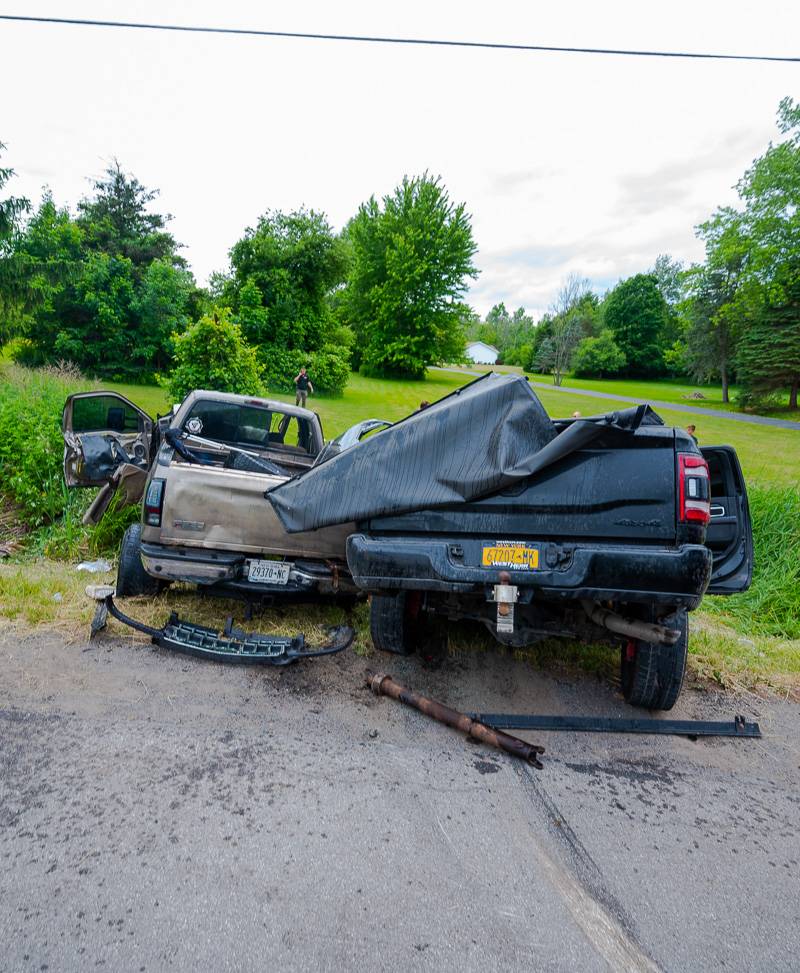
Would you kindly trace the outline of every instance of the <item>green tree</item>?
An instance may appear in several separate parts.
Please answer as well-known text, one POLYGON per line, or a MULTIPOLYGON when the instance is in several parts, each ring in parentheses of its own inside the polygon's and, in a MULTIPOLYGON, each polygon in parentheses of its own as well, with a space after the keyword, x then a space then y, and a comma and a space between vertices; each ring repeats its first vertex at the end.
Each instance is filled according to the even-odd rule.
POLYGON ((102 177, 93 182, 93 196, 83 199, 78 205, 78 223, 84 232, 84 244, 87 249, 129 259, 138 276, 139 269, 143 272, 154 260, 168 260, 178 266, 185 266, 185 261, 177 253, 178 245, 172 235, 164 229, 172 217, 150 211, 149 206, 159 195, 158 190, 148 190, 132 174, 124 172, 115 158, 102 177))
POLYGON ((800 275, 800 105, 785 97, 779 105, 778 128, 787 139, 769 148, 746 172, 736 187, 744 205, 738 224, 746 255, 736 302, 738 313, 748 325, 742 330, 737 358, 740 366, 738 376, 747 398, 754 399, 788 388, 790 408, 797 409, 800 384, 800 311, 798 279, 800 275))
POLYGON ((116 378, 136 374, 136 366, 142 367, 140 359, 131 370, 132 358, 138 354, 136 329, 131 326, 135 289, 131 262, 128 258, 101 253, 91 253, 81 262, 79 274, 72 284, 61 292, 56 319, 53 323, 57 329, 52 349, 54 359, 72 361, 80 367, 93 366, 98 373, 116 378))
POLYGON ((563 282, 549 313, 542 318, 533 335, 531 368, 552 373, 555 386, 560 386, 564 375, 568 370, 577 345, 585 337, 593 335, 599 313, 597 297, 591 292, 589 280, 571 272, 563 282))
POLYGON ((58 209, 49 192, 45 192, 40 205, 24 229, 17 235, 13 256, 14 287, 17 298, 24 311, 22 333, 29 339, 28 364, 39 364, 56 361, 55 342, 62 320, 61 314, 73 284, 79 275, 82 258, 82 232, 65 208, 58 209))
POLYGON ((254 344, 306 351, 315 350, 326 344, 327 333, 335 324, 328 298, 331 291, 345 281, 350 251, 347 243, 335 235, 324 214, 303 209, 293 212, 269 211, 260 218, 255 228, 249 228, 230 250, 231 269, 227 276, 213 281, 220 299, 232 308, 249 340, 254 344))
POLYGON ((162 231, 166 218, 145 211, 155 195, 117 167, 108 170, 108 179, 97 182, 98 198, 81 202, 79 217, 74 220, 66 208, 57 208, 49 192, 15 243, 15 264, 18 284, 26 313, 24 332, 31 346, 25 351, 31 361, 52 362, 62 359, 72 361, 88 373, 115 379, 143 378, 168 365, 172 333, 183 328, 197 310, 197 290, 170 234, 162 231))
POLYGON ((476 248, 465 204, 453 204, 439 179, 426 174, 415 178, 405 177, 399 187, 379 203, 374 197, 362 205, 347 229, 352 246, 353 264, 346 292, 348 316, 361 344, 363 367, 375 374, 421 377, 432 362, 460 360, 464 349, 464 335, 461 323, 469 311, 461 300, 468 278, 478 275, 472 261, 476 248))
POLYGON ((672 258, 667 254, 659 254, 656 259, 654 266, 650 272, 656 279, 658 287, 668 307, 674 307, 679 304, 683 296, 684 281, 683 276, 683 263, 672 258))
POLYGON ((505 304, 501 302, 493 307, 486 316, 484 323, 473 329, 472 337, 494 345, 500 353, 500 360, 505 363, 523 365, 529 359, 534 326, 532 318, 528 316, 524 308, 519 308, 511 314, 507 310, 505 304))
POLYGON ((620 374, 626 366, 625 356, 614 340, 613 333, 609 330, 604 330, 599 336, 583 338, 576 347, 572 362, 572 369, 575 375, 583 377, 606 377, 620 374))
POLYGON ((166 376, 159 376, 159 381, 168 391, 173 401, 179 402, 193 389, 204 389, 250 395, 262 395, 264 390, 255 350, 247 344, 238 325, 231 318, 231 311, 226 308, 217 308, 209 315, 205 315, 181 333, 173 335, 174 353, 174 369, 166 376))
POLYGON ((704 382, 721 380, 723 402, 729 402, 729 385, 740 327, 740 316, 736 309, 736 297, 744 259, 742 248, 737 246, 738 234, 718 221, 714 231, 708 226, 707 264, 689 269, 685 276, 687 298, 683 305, 686 323, 684 359, 686 370, 697 381, 704 382))
MULTIPOLYGON (((21 306, 19 290, 17 285, 19 273, 15 256, 15 242, 19 227, 19 218, 30 210, 30 203, 27 198, 13 195, 0 200, 0 346, 19 330, 21 318, 21 306)), ((16 173, 12 168, 0 166, 0 192, 16 173)), ((0 155, 5 149, 6 145, 0 141, 0 155)))
MULTIPOLYGON (((11 239, 17 227, 19 217, 30 210, 30 202, 26 197, 10 196, 5 199, 0 199, 0 256, 3 253, 3 249, 11 239)), ((0 166, 0 191, 15 174, 14 169, 0 166)), ((6 149, 6 145, 0 141, 0 155, 6 149)))
POLYGON ((793 264, 783 263, 771 278, 771 288, 760 292, 761 305, 751 309, 749 326, 744 339, 740 344, 737 360, 737 376, 743 387, 743 401, 748 405, 767 398, 781 390, 789 388, 789 408, 797 409, 800 384, 800 254, 793 264))
POLYGON ((139 322, 136 331, 136 359, 147 363, 147 369, 162 370, 168 365, 171 335, 183 331, 190 321, 198 293, 191 273, 181 267, 176 267, 170 258, 160 258, 152 261, 144 272, 132 303, 133 318, 139 322))
POLYGON ((651 376, 663 373, 664 332, 667 319, 667 306, 655 276, 651 274, 637 274, 619 283, 607 296, 604 303, 604 323, 613 334, 616 343, 627 361, 627 373, 636 376, 651 376))
POLYGON ((800 384, 800 310, 797 281, 800 274, 800 105, 785 97, 778 109, 778 128, 786 138, 778 144, 771 143, 763 155, 754 160, 737 185, 741 206, 721 208, 696 230, 706 246, 706 263, 689 274, 689 295, 687 301, 687 362, 694 375, 721 376, 726 401, 729 370, 735 367, 744 400, 750 403, 788 389, 791 408, 797 407, 800 384))

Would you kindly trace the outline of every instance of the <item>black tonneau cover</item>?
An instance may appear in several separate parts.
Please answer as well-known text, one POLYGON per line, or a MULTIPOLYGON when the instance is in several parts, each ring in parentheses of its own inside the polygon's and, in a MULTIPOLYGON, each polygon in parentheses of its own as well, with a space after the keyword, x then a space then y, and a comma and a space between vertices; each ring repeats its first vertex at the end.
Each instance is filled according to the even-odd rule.
POLYGON ((289 534, 388 514, 433 509, 486 496, 525 478, 581 448, 609 428, 631 433, 642 424, 664 424, 646 404, 607 415, 576 420, 559 433, 525 377, 489 373, 431 406, 412 415, 324 463, 272 489, 265 494, 289 534))

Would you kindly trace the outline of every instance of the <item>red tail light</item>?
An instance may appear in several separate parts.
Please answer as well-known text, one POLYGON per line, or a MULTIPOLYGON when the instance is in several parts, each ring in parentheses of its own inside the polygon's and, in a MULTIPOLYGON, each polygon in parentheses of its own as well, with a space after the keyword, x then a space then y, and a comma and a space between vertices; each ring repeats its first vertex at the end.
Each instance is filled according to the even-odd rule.
POLYGON ((708 465, 704 458, 695 454, 678 453, 679 521, 708 524, 710 519, 710 482, 708 465))
POLYGON ((144 503, 144 507, 145 523, 150 526, 161 526, 161 522, 163 506, 165 482, 164 480, 155 478, 150 483, 147 490, 144 503))

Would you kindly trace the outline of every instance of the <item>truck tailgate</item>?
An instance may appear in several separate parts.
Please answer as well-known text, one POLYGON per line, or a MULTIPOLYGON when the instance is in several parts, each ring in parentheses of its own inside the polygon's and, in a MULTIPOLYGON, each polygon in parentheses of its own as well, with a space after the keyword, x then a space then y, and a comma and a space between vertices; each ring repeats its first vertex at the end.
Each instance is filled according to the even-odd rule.
POLYGON ((167 477, 159 542, 163 543, 257 554, 266 553, 295 557, 324 558, 344 558, 346 539, 354 525, 342 525, 306 533, 287 534, 272 507, 264 498, 264 490, 283 480, 272 476, 172 461, 171 471, 179 474, 167 477))
POLYGON ((674 439, 660 430, 658 436, 632 436, 629 449, 583 449, 516 486, 482 499, 437 509, 371 519, 368 528, 371 533, 438 533, 450 535, 462 533, 487 537, 549 537, 557 540, 586 538, 641 543, 674 543, 676 534, 674 439))

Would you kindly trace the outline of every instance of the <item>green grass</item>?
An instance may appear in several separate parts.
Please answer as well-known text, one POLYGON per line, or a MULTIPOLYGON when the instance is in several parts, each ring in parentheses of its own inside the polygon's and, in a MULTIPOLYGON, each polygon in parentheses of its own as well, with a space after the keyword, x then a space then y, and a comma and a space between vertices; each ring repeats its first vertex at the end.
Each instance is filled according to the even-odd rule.
MULTIPOLYGON (((653 400, 727 411, 741 412, 745 411, 736 401, 738 386, 729 386, 729 403, 723 403, 721 386, 688 384, 678 379, 664 379, 656 381, 615 379, 599 379, 580 378, 569 376, 563 380, 562 387, 599 391, 612 395, 622 395, 644 400, 653 400), (701 401, 690 398, 691 393, 701 393, 704 397, 701 401)), ((782 396, 783 406, 753 413, 800 421, 800 410, 788 410, 788 391, 782 396)), ((552 383, 552 375, 530 373, 530 377, 533 381, 552 383)))
MULTIPOLYGON (((666 379, 655 381, 632 379, 594 379, 569 376, 562 380, 563 388, 577 388, 602 392, 611 395, 622 395, 644 400, 655 400, 732 411, 742 411, 735 402, 723 403, 721 387, 690 384, 677 380, 666 379), (701 393, 705 399, 695 400, 688 397, 693 393, 701 393)), ((530 378, 538 382, 552 383, 552 376, 546 374, 530 373, 530 378)), ((730 389, 730 398, 734 400, 737 388, 733 385, 730 389)))
MULTIPOLYGON (((565 389, 582 389, 635 398, 643 401, 652 400, 726 411, 741 412, 745 411, 735 400, 739 389, 735 384, 729 387, 730 402, 723 403, 721 386, 692 384, 679 379, 642 380, 636 379, 600 379, 580 378, 569 375, 563 378, 561 387, 565 389), (693 393, 701 393, 704 397, 701 401, 688 398, 693 393)), ((526 374, 533 381, 553 385, 552 375, 541 373, 525 373, 521 367, 508 365, 490 366, 472 364, 463 366, 464 370, 477 372, 496 371, 505 373, 526 374)), ((800 421, 800 410, 788 410, 788 391, 781 395, 782 404, 775 408, 754 411, 755 414, 800 421)))
POLYGON ((800 640, 800 512, 800 492, 790 488, 780 490, 755 485, 749 489, 749 499, 754 535, 754 573, 751 588, 746 593, 728 597, 709 597, 702 602, 706 610, 719 616, 742 634, 750 636, 759 635, 800 640))
POLYGON ((140 385, 125 383, 101 382, 100 385, 105 389, 113 389, 130 400, 154 419, 159 415, 165 415, 171 407, 168 395, 164 389, 156 385, 140 385))

